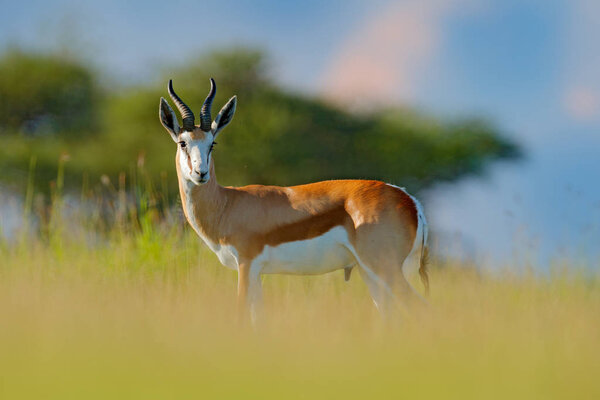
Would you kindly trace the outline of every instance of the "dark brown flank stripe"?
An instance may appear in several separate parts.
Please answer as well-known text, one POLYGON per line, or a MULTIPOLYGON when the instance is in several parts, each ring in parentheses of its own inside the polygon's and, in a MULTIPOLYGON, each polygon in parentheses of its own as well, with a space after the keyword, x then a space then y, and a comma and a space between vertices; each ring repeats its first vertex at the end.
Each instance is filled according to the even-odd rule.
POLYGON ((350 217, 349 216, 342 205, 331 210, 318 215, 310 216, 304 219, 291 224, 280 226, 265 234, 259 236, 259 241, 265 245, 276 246, 283 243, 295 241, 306 240, 314 238, 324 234, 336 226, 343 226, 350 217))
MULTIPOLYGON (((311 215, 296 222, 279 226, 264 234, 256 233, 243 243, 238 243, 234 244, 242 256, 252 259, 260 254, 267 245, 273 247, 286 243, 297 241, 308 240, 320 236, 337 226, 341 226, 345 228, 348 234, 350 241, 354 243, 355 231, 354 224, 344 205, 341 204, 332 209, 317 215, 311 215)), ((418 211, 415 203, 410 196, 406 194, 403 190, 384 184, 377 183, 378 189, 384 188, 392 190, 396 196, 396 209, 399 213, 408 217, 408 220, 412 222, 412 235, 415 235, 418 224, 418 211)))

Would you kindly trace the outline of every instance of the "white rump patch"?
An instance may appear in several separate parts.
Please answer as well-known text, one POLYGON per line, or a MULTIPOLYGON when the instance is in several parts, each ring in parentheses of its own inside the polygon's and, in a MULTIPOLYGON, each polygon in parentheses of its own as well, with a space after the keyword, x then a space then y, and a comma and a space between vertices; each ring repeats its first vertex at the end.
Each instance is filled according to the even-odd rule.
POLYGON ((420 266, 420 260, 424 244, 426 247, 428 236, 428 227, 423 208, 420 202, 413 196, 408 193, 405 188, 390 184, 386 185, 393 187, 402 191, 410 197, 413 201, 417 210, 418 227, 412 249, 403 264, 402 271, 407 280, 417 274, 420 266))

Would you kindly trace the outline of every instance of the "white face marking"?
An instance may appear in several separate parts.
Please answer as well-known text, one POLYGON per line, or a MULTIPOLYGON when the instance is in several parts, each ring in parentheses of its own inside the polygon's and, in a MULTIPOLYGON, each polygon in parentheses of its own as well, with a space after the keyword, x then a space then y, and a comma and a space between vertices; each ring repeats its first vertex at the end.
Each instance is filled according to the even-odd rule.
POLYGON ((357 261, 348 249, 351 245, 348 240, 347 232, 344 228, 338 226, 320 236, 310 239, 283 243, 277 246, 265 246, 262 253, 254 260, 261 272, 269 274, 275 273, 305 275, 312 274, 322 274, 355 265, 357 261))
POLYGON ((205 133, 204 139, 200 140, 193 140, 188 132, 185 131, 179 135, 178 151, 177 155, 180 168, 185 180, 193 182, 196 186, 206 183, 210 178, 209 170, 212 153, 210 150, 214 140, 213 134, 210 132, 205 133), (182 147, 182 143, 185 143, 185 147, 182 147))

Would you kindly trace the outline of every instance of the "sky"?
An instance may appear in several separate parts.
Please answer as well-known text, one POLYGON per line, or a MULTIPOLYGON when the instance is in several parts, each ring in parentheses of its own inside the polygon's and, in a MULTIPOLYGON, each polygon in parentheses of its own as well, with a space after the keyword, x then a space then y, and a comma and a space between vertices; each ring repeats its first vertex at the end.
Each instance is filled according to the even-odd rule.
POLYGON ((441 246, 460 250, 465 256, 489 259, 497 263, 536 261, 546 264, 562 257, 575 256, 600 267, 600 43, 600 2, 593 0, 550 1, 434 0, 407 1, 369 0, 246 1, 242 0, 190 1, 34 0, 4 3, 0 17, 0 48, 16 45, 45 49, 68 43, 120 82, 135 82, 151 79, 162 66, 185 58, 187 54, 236 45, 249 45, 267 50, 271 57, 273 78, 285 86, 334 101, 344 107, 376 107, 388 104, 407 105, 441 117, 485 116, 495 123, 500 129, 523 146, 528 156, 518 163, 495 163, 480 177, 467 177, 458 183, 439 185, 423 194, 427 214, 441 246))

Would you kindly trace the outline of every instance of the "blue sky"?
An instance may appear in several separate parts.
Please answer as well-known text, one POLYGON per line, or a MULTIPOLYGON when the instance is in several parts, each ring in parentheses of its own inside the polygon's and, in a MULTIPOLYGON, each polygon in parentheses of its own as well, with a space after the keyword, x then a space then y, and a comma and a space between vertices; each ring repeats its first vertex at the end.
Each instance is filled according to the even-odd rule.
POLYGON ((133 82, 152 78, 159 67, 184 59, 186 54, 223 46, 242 44, 265 48, 272 56, 274 78, 283 85, 325 97, 349 108, 366 102, 373 107, 387 103, 404 104, 443 116, 485 115, 524 146, 529 154, 525 161, 516 165, 497 164, 483 177, 468 178, 457 185, 440 185, 424 195, 430 222, 447 242, 459 237, 468 253, 510 262, 523 253, 546 261, 552 256, 573 253, 598 263, 600 236, 600 63, 600 3, 592 0, 552 1, 431 0, 427 1, 352 0, 266 1, 229 0, 194 2, 36 0, 4 3, 0 21, 0 47, 16 44, 45 49, 67 41, 120 82, 133 82))

